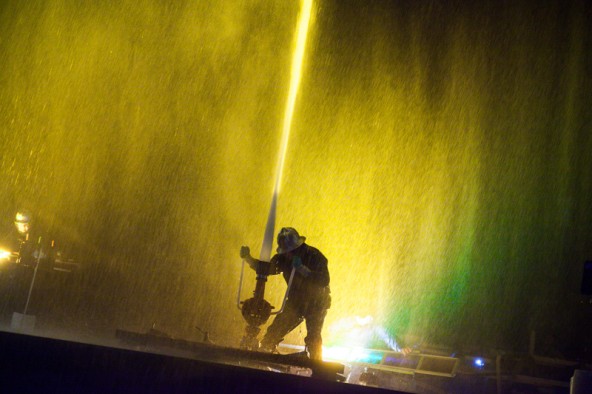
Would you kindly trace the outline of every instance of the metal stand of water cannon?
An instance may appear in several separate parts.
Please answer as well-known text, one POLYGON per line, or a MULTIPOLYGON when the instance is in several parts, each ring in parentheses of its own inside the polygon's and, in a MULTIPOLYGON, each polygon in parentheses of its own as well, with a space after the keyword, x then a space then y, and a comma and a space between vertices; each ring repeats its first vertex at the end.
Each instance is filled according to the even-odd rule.
MULTIPOLYGON (((45 255, 41 245, 42 237, 39 237, 37 244, 37 248, 33 255, 36 259, 36 262, 33 273, 28 292, 27 300, 22 313, 13 312, 11 322, 11 328, 19 330, 26 330, 30 331, 34 329, 36 320, 35 315, 27 315, 28 310, 34 286, 41 260, 45 255)), ((28 233, 27 238, 28 240, 28 233)), ((20 259, 20 252, 19 257, 20 259)))
MULTIPOLYGON (((270 262, 258 261, 256 271, 257 275, 256 280, 256 285, 253 297, 244 301, 239 301, 239 307, 243 317, 247 323, 245 334, 241 340, 240 347, 249 350, 259 350, 259 344, 257 337, 261 330, 260 327, 266 323, 271 315, 271 311, 275 308, 269 302, 264 299, 265 286, 270 268, 270 262)), ((243 272, 241 272, 241 287, 242 281, 243 272)), ((240 296, 240 287, 239 289, 239 298, 240 296)))
POLYGON ((241 292, 243 285, 243 277, 245 270, 245 259, 243 261, 240 278, 240 282, 238 287, 237 306, 240 310, 247 324, 244 335, 240 344, 241 349, 254 350, 259 350, 259 341, 257 337, 261 331, 261 326, 265 324, 271 315, 276 315, 284 310, 292 284, 296 270, 292 269, 282 304, 282 306, 278 311, 272 312, 273 306, 265 300, 265 285, 271 267, 271 263, 264 261, 257 261, 257 266, 255 270, 257 274, 257 282, 253 294, 253 298, 243 301, 240 300, 241 292))

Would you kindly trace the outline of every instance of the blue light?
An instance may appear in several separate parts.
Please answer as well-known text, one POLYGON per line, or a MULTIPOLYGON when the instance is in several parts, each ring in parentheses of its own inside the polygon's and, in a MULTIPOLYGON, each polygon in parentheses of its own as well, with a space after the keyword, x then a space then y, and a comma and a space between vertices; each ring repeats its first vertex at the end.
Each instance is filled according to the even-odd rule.
POLYGON ((478 368, 483 368, 485 365, 485 361, 481 358, 475 358, 473 364, 474 362, 474 366, 478 368))

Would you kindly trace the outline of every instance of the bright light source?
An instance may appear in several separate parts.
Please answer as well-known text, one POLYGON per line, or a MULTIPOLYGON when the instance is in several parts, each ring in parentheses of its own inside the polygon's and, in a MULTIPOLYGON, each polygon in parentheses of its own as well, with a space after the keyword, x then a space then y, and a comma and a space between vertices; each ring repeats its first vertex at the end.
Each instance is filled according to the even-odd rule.
POLYGON ((474 366, 478 368, 483 368, 485 365, 485 361, 481 358, 475 358, 473 362, 474 366))
POLYGON ((11 253, 11 252, 4 250, 0 249, 0 259, 1 261, 10 259, 11 253))
POLYGON ((323 359, 327 361, 357 362, 367 362, 371 355, 369 351, 365 349, 358 347, 331 347, 325 348, 324 346, 323 351, 323 359))
POLYGON ((383 358, 382 352, 358 347, 337 346, 335 347, 323 347, 323 360, 327 361, 348 362, 354 362, 370 364, 380 364, 383 358))

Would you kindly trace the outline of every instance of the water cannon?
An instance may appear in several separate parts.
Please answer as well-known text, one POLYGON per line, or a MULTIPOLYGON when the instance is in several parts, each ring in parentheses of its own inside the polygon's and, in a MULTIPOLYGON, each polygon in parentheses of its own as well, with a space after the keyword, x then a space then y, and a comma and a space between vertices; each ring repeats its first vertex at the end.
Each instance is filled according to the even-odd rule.
POLYGON ((255 269, 256 273, 256 285, 253 293, 253 297, 241 302, 241 293, 243 285, 244 272, 244 268, 247 263, 244 258, 241 269, 240 281, 237 298, 237 306, 246 322, 247 322, 245 333, 241 341, 240 347, 249 350, 257 350, 259 347, 259 342, 257 338, 262 326, 266 323, 271 316, 281 313, 285 306, 288 297, 295 271, 294 269, 292 270, 281 308, 276 311, 271 311, 276 308, 270 304, 264 297, 265 293, 265 287, 270 270, 271 262, 261 261, 257 260, 255 269))

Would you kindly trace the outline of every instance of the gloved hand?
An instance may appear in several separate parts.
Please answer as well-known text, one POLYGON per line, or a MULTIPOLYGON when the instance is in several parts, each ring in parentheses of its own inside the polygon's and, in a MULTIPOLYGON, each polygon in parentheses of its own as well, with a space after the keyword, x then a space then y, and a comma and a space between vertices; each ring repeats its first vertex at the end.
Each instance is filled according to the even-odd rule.
POLYGON ((250 257, 250 248, 247 246, 242 246, 240 251, 240 255, 241 259, 245 259, 249 257, 250 257))
POLYGON ((306 277, 311 274, 311 270, 303 264, 301 258, 298 256, 294 256, 292 260, 292 265, 294 269, 302 275, 306 277))

